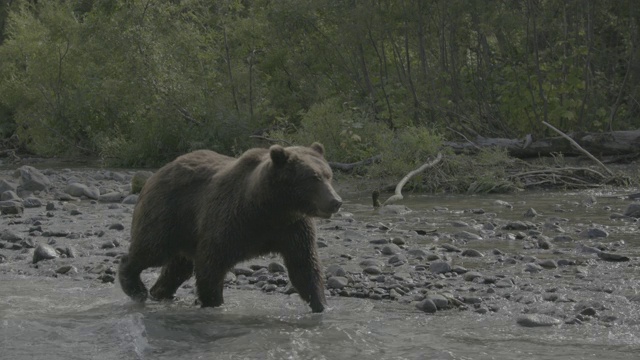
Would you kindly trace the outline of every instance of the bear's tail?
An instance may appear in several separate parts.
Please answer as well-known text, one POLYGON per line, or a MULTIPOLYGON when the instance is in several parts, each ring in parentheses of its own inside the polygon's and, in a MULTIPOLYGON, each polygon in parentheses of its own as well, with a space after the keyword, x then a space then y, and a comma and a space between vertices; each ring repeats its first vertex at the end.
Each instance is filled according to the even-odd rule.
POLYGON ((139 270, 134 267, 129 260, 129 255, 123 255, 120 260, 118 275, 119 280, 122 290, 132 299, 136 302, 142 303, 145 302, 148 296, 148 291, 140 277, 142 270, 139 270))

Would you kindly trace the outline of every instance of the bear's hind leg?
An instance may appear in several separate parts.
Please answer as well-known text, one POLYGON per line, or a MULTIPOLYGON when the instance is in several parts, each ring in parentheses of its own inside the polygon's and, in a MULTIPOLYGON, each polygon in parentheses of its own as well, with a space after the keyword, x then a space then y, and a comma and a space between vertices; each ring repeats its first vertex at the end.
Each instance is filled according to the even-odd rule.
POLYGON ((189 259, 179 255, 171 259, 168 263, 163 266, 160 276, 150 291, 151 297, 155 300, 168 300, 173 299, 175 293, 182 283, 189 279, 193 274, 193 262, 189 259))

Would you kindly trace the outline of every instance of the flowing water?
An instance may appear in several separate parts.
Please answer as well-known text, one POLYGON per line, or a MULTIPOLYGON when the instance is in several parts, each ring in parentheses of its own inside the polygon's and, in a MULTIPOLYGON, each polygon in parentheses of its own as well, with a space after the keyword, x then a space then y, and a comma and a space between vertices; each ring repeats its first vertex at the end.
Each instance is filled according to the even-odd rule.
MULTIPOLYGON (((0 359, 634 359, 640 356, 640 316, 637 305, 631 306, 626 314, 628 321, 607 326, 601 324, 565 325, 541 328, 525 328, 515 324, 513 311, 507 306, 496 313, 481 315, 471 311, 450 310, 427 316, 410 306, 392 302, 336 297, 329 298, 331 309, 323 314, 311 314, 298 297, 244 290, 225 290, 225 307, 214 309, 200 309, 187 302, 161 303, 150 302, 145 306, 133 305, 117 287, 66 278, 28 278, 4 275, 0 280, 0 359)), ((561 215, 586 224, 593 222, 606 226, 611 235, 606 241, 625 240, 629 251, 636 256, 640 247, 636 234, 637 224, 609 221, 609 211, 623 211, 630 200, 607 198, 592 206, 579 205, 586 193, 530 193, 500 196, 514 205, 512 218, 522 219, 521 215, 529 206, 544 214, 552 214, 559 204, 572 211, 561 215)), ((412 196, 405 203, 415 211, 407 216, 428 217, 431 225, 444 229, 453 218, 464 220, 474 216, 462 210, 474 208, 494 209, 493 201, 498 197, 448 196, 412 196), (432 210, 434 205, 447 207, 451 211, 441 214, 432 210)), ((369 208, 369 200, 365 195, 346 200, 344 208, 360 220, 376 219, 369 208)), ((639 291, 637 269, 628 269, 622 279, 630 291, 639 291)), ((498 210, 502 219, 510 216, 502 210, 498 210)), ((493 244, 489 247, 511 246, 493 244)))

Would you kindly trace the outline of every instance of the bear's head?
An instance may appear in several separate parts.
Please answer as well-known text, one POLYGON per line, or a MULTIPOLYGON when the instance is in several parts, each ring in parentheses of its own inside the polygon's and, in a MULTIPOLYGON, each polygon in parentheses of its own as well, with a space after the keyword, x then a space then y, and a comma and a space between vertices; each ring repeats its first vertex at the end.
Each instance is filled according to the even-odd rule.
POLYGON ((332 187, 332 171, 324 157, 324 147, 319 143, 314 143, 309 147, 298 146, 285 148, 278 145, 271 146, 269 152, 275 179, 274 186, 278 187, 282 195, 286 200, 286 206, 290 206, 291 210, 302 213, 307 216, 328 218, 339 210, 342 204, 342 199, 332 187))

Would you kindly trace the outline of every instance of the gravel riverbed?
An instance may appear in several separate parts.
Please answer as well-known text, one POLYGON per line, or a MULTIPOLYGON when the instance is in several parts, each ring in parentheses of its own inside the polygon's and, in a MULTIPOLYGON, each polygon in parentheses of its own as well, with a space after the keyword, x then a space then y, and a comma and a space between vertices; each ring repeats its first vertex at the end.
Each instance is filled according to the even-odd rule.
MULTIPOLYGON (((510 195, 483 199, 485 206, 451 207, 440 197, 440 203, 393 205, 375 211, 362 194, 349 193, 348 186, 336 184, 345 201, 342 210, 331 219, 318 221, 318 248, 325 271, 329 307, 334 297, 364 298, 375 301, 397 302, 427 316, 455 311, 470 311, 488 316, 505 311, 512 314, 513 322, 523 327, 596 325, 601 326, 636 325, 640 324, 639 241, 635 238, 640 205, 612 190, 611 195, 599 197, 585 193, 570 201, 557 200, 542 211, 526 201, 509 200, 510 195), (587 209, 593 218, 581 218, 587 209)), ((106 287, 118 286, 116 272, 118 261, 128 248, 131 217, 137 197, 131 194, 131 182, 136 170, 115 171, 100 169, 51 169, 23 166, 16 169, 0 171, 1 215, 0 222, 0 277, 17 276, 26 281, 33 277, 67 278, 106 287)), ((270 293, 293 294, 285 268, 279 257, 271 255, 240 264, 226 277, 226 287, 270 293)), ((192 278, 178 290, 179 301, 195 302, 194 283, 192 278)), ((158 276, 159 268, 145 273, 143 279, 149 284, 158 276)))

